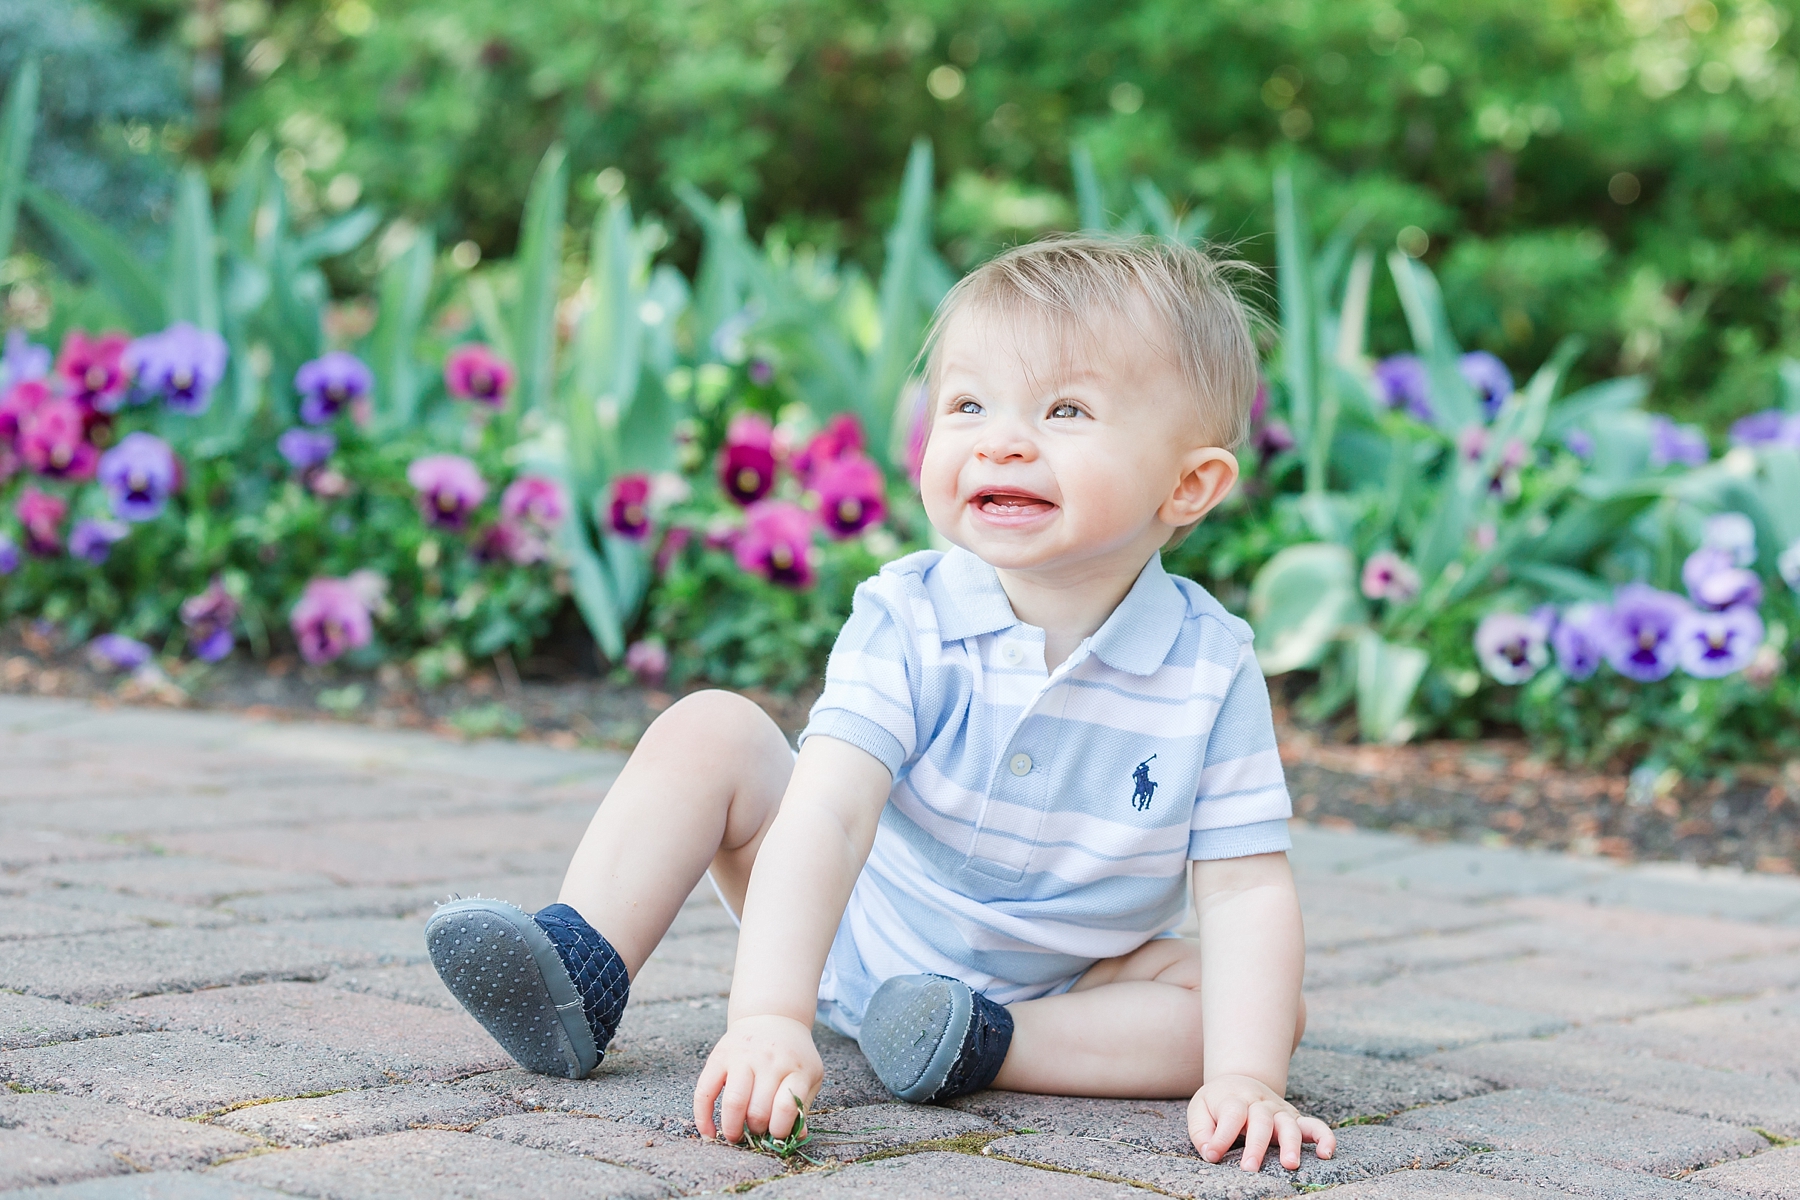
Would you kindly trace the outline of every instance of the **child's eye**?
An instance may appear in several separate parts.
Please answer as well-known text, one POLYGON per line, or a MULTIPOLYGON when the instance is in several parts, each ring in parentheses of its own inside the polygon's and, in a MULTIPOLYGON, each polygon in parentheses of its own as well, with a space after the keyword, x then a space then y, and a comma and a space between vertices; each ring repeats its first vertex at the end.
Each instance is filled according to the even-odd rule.
POLYGON ((1075 403, 1064 401, 1054 405, 1049 414, 1053 418, 1071 418, 1083 415, 1082 411, 1075 403))
POLYGON ((979 403, 969 398, 962 398, 955 403, 953 411, 962 414, 979 414, 982 410, 979 403))

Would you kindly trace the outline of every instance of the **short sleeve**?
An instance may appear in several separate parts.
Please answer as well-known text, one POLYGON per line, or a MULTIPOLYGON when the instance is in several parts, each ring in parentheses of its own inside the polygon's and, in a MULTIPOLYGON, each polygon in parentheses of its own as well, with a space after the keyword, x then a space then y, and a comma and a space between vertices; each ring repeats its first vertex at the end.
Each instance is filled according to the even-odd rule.
POLYGON ((857 587, 850 616, 837 637, 827 663, 825 686, 799 739, 801 744, 814 735, 825 735, 854 745, 879 759, 895 776, 916 753, 919 663, 916 639, 904 617, 904 596, 891 595, 893 579, 880 574, 857 587))
POLYGON ((1267 686, 1250 645, 1246 643, 1210 732, 1191 821, 1188 859, 1214 860, 1287 850, 1292 846, 1286 823, 1292 811, 1276 741, 1267 686))

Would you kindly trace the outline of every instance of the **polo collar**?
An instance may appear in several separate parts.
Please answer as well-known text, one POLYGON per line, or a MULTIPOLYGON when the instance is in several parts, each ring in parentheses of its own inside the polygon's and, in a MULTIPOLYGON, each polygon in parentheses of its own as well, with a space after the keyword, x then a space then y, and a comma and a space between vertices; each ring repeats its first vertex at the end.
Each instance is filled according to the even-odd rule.
MULTIPOLYGON (((1161 668, 1188 612, 1186 598, 1164 569, 1158 555, 1151 556, 1131 589, 1089 642, 1090 650, 1109 666, 1134 675, 1147 676, 1161 668)), ((1021 623, 1013 610, 993 567, 967 550, 956 546, 944 553, 927 583, 938 619, 940 640, 948 643, 1008 629, 1021 623)))

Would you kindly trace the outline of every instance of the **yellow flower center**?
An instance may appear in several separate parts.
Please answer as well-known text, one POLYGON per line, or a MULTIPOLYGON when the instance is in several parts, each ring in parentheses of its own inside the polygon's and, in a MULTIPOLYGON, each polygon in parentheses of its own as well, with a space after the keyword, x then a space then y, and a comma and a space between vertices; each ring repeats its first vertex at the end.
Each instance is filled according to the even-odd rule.
POLYGON ((740 469, 734 479, 738 490, 743 493, 748 494, 759 490, 761 479, 760 472, 753 468, 745 467, 740 469))
POLYGON ((777 544, 770 553, 770 561, 775 568, 782 571, 786 571, 794 565, 795 559, 794 554, 786 544, 777 544))
POLYGON ((863 512, 863 505, 858 499, 847 497, 840 501, 837 507, 837 511, 840 523, 847 525, 855 524, 861 517, 863 512))

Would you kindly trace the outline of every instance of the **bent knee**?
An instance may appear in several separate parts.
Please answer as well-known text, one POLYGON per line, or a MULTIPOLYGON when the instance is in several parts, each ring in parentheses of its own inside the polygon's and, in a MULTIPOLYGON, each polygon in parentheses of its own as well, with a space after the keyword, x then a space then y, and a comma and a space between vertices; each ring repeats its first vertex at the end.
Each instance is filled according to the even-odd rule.
POLYGON ((716 749, 765 742, 772 736, 785 744, 785 738, 773 720, 755 703, 736 693, 720 689, 704 689, 684 696, 656 718, 646 730, 639 743, 677 738, 687 747, 705 745, 716 749))

